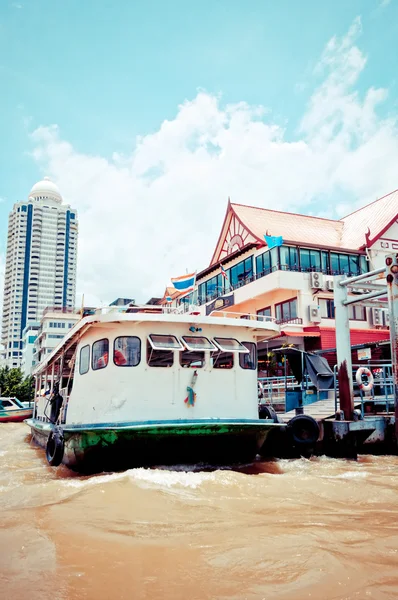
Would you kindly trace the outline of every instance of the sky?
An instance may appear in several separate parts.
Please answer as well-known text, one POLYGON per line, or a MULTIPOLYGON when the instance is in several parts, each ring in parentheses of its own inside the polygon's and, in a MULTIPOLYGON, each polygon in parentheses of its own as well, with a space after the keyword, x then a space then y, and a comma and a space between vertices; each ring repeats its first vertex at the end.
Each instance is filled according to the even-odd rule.
POLYGON ((152 296, 161 296, 171 277, 207 267, 221 228, 228 201, 333 218, 340 217, 398 187, 398 107, 396 58, 398 54, 398 0, 278 0, 202 0, 196 4, 175 0, 117 0, 31 0, 1 1, 0 11, 0 278, 4 269, 7 219, 14 202, 27 198, 32 185, 46 175, 56 182, 65 200, 79 211, 77 306, 84 292, 86 304, 105 304, 120 296, 146 301, 152 296))

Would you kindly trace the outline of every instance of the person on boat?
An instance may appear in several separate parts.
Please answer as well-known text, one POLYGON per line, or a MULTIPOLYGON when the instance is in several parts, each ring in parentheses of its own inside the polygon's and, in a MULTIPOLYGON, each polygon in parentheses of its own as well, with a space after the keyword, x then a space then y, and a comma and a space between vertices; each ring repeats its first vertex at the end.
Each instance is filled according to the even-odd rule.
POLYGON ((123 351, 115 348, 114 353, 114 361, 117 366, 122 366, 127 364, 127 359, 123 351))
POLYGON ((50 416, 50 422, 54 424, 57 423, 62 405, 63 399, 59 391, 59 382, 55 382, 52 395, 50 398, 51 411, 50 416))
POLYGON ((108 351, 105 351, 98 359, 96 364, 96 368, 99 369, 106 367, 108 363, 108 357, 109 359, 108 351))

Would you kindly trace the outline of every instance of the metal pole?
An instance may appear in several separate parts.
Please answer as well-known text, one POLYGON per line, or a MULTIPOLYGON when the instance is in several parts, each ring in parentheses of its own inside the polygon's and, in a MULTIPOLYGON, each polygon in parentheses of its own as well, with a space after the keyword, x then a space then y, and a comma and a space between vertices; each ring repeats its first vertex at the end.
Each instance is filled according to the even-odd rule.
POLYGON ((385 273, 385 268, 383 267, 360 275, 358 276, 353 277, 344 279, 341 280, 341 285, 344 286, 349 286, 349 285, 359 281, 363 281, 380 274, 385 273))
POLYGON ((344 410, 345 419, 351 420, 354 408, 352 373, 351 347, 349 321, 349 312, 347 303, 348 289, 343 283, 343 276, 337 276, 335 279, 334 293, 335 315, 336 345, 338 370, 346 363, 348 380, 348 387, 349 393, 346 394, 342 393, 342 389, 339 384, 340 396, 340 410, 344 410))
POLYGON ((395 433, 397 441, 398 439, 398 254, 397 254, 386 257, 387 273, 387 285, 389 302, 390 322, 391 355, 392 361, 393 388, 395 412, 395 433))
POLYGON ((353 298, 348 299, 343 302, 347 306, 351 304, 359 303, 366 300, 379 297, 385 296, 387 292, 387 288, 385 288, 381 291, 374 291, 369 293, 356 296, 353 298))

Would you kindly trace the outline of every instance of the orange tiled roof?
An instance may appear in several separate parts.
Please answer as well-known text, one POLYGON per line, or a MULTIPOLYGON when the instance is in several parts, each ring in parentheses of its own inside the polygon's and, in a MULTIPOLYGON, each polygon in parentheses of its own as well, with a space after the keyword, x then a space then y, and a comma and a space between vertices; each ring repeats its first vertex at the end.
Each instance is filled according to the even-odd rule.
POLYGON ((398 189, 347 216, 342 219, 344 226, 342 238, 342 247, 349 247, 360 248, 364 243, 364 237, 369 227, 369 245, 371 245, 392 223, 398 216, 398 189), (346 245, 351 243, 351 247, 346 245))
POLYGON ((268 231, 269 235, 282 236, 285 241, 311 245, 339 248, 350 250, 358 250, 364 247, 367 241, 366 236, 368 232, 368 247, 381 236, 386 229, 398 218, 398 190, 397 190, 339 220, 335 220, 278 211, 237 204, 230 204, 231 208, 241 222, 260 242, 264 242, 264 234, 268 231))
POLYGON ((252 233, 262 242, 264 242, 264 235, 268 231, 269 235, 278 236, 282 236, 284 240, 293 242, 300 242, 301 244, 339 246, 343 226, 342 222, 303 215, 276 211, 272 210, 247 206, 236 204, 231 204, 231 208, 246 227, 252 233))
POLYGON ((170 296, 173 300, 182 295, 184 293, 179 291, 174 288, 175 287, 169 286, 171 287, 166 287, 166 289, 163 297, 160 302, 162 305, 167 303, 166 301, 166 297, 170 296))

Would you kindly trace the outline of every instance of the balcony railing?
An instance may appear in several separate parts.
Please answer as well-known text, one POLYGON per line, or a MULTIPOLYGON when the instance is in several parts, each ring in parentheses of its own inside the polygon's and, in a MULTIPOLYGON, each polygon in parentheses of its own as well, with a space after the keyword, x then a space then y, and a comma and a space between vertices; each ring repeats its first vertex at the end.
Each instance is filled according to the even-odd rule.
POLYGON ((220 296, 231 292, 274 272, 281 271, 304 273, 318 272, 330 276, 345 275, 348 277, 352 277, 362 274, 361 269, 354 272, 346 270, 340 271, 335 271, 330 269, 304 268, 292 265, 279 264, 278 265, 260 272, 247 276, 243 276, 237 283, 233 284, 229 283, 221 292, 219 287, 212 293, 204 297, 198 297, 198 304, 201 305, 216 299, 220 296))
POLYGON ((297 325, 302 325, 303 323, 303 319, 301 318, 296 317, 292 318, 287 318, 277 319, 276 322, 279 325, 284 325, 288 324, 297 325))

